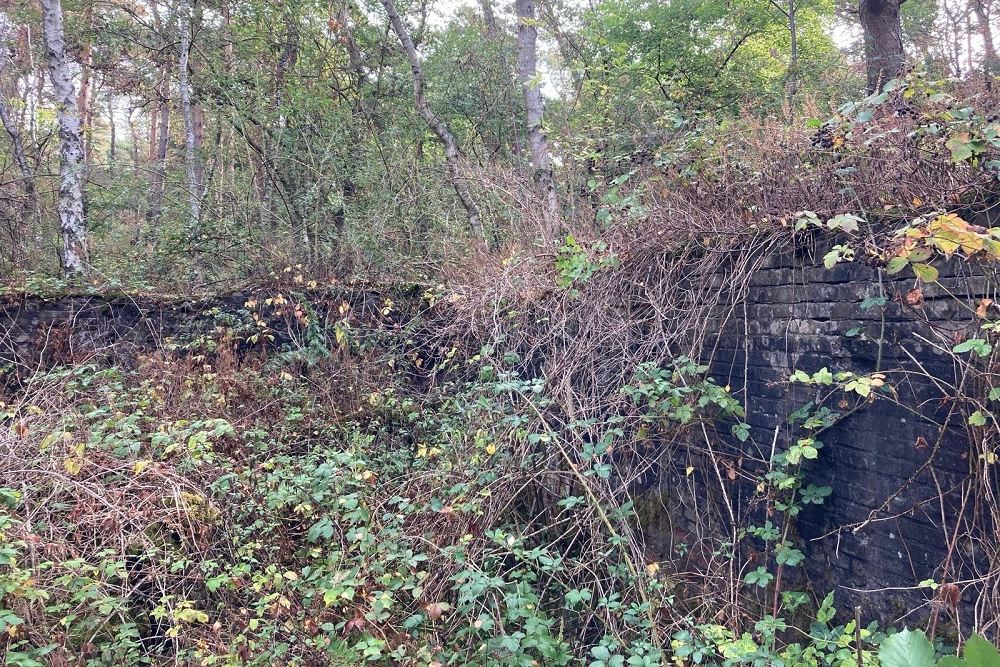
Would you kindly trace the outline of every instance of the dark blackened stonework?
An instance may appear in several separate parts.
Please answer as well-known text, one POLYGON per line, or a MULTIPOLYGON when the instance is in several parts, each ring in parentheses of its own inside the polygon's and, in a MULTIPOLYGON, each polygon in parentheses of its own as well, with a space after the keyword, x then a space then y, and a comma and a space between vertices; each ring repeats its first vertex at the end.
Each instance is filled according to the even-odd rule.
POLYGON ((418 286, 402 285, 380 288, 358 285, 339 288, 322 288, 301 293, 292 298, 288 289, 260 288, 204 299, 170 301, 145 297, 63 296, 49 298, 37 296, 0 297, 0 384, 8 384, 38 371, 56 366, 94 361, 130 364, 137 352, 156 350, 170 343, 189 343, 201 337, 218 338, 227 330, 236 331, 237 344, 258 331, 250 309, 262 315, 270 325, 268 337, 246 347, 274 349, 303 341, 303 320, 296 316, 293 302, 307 304, 312 317, 324 321, 341 319, 340 304, 348 303, 351 321, 363 321, 368 327, 396 330, 420 307, 422 290, 418 286), (396 304, 389 313, 385 308, 386 302, 396 304))
MULTIPOLYGON (((953 540, 963 485, 970 474, 970 440, 962 419, 950 415, 949 387, 955 384, 958 372, 949 348, 979 329, 974 310, 980 297, 990 297, 986 282, 968 263, 952 262, 941 266, 940 285, 918 285, 912 274, 900 278, 858 263, 845 263, 825 270, 819 257, 792 254, 770 258, 752 278, 745 305, 738 303, 718 340, 711 367, 713 376, 745 401, 753 442, 742 445, 731 443, 730 457, 766 458, 773 442, 779 447, 804 434, 791 428, 786 417, 816 396, 815 388, 786 383, 796 368, 811 374, 822 368, 864 374, 881 371, 897 393, 898 401, 878 397, 820 436, 825 446, 809 467, 806 481, 833 488, 825 504, 807 506, 795 523, 801 548, 805 551, 808 583, 816 593, 835 591, 842 607, 861 605, 864 615, 890 622, 925 599, 924 591, 884 590, 911 587, 926 579, 942 580, 941 564, 949 560, 948 545, 953 540), (886 297, 885 309, 876 304, 862 309, 864 301, 886 297)), ((950 564, 968 566, 976 557, 968 543, 957 544, 950 564)), ((967 586, 964 595, 967 606, 978 593, 974 586, 967 586)))
MULTIPOLYGON (((901 591, 927 579, 941 580, 971 463, 966 425, 952 414, 949 390, 960 370, 947 350, 979 328, 973 309, 981 297, 998 300, 972 266, 961 261, 940 265, 940 284, 918 286, 912 277, 893 277, 857 262, 824 269, 819 254, 793 253, 768 257, 752 275, 746 299, 730 306, 712 327, 719 334, 707 343, 713 377, 746 404, 752 438, 743 444, 732 439, 714 444, 718 466, 710 465, 701 442, 686 448, 675 442, 658 474, 645 481, 637 503, 651 550, 696 560, 701 554, 688 548, 731 524, 719 482, 725 487, 738 526, 762 522, 762 505, 754 505, 753 481, 773 450, 801 436, 788 425, 787 416, 815 397, 815 389, 786 382, 794 370, 870 373, 880 369, 896 390, 897 401, 881 398, 860 408, 820 437, 825 446, 808 470, 808 482, 833 488, 824 505, 808 505, 796 521, 794 537, 806 555, 806 581, 796 580, 795 572, 786 573, 786 588, 810 587, 818 596, 835 590, 841 610, 861 604, 864 616, 891 622, 926 599, 925 591, 901 591), (886 296, 885 306, 862 307, 864 301, 886 296)), ((217 333, 221 315, 238 313, 245 323, 253 324, 244 303, 265 300, 268 294, 247 292, 195 303, 168 304, 131 298, 65 297, 54 299, 32 297, 0 301, 0 364, 7 379, 26 376, 41 368, 102 358, 127 363, 136 350, 153 350, 169 340, 217 333)), ((344 299, 371 324, 397 331, 406 317, 384 314, 387 293, 361 289, 308 296, 315 317, 337 319, 344 299)), ((968 540, 959 540, 949 563, 967 577, 982 555, 968 540)), ((274 329, 276 348, 289 337, 296 322, 287 319, 274 329)), ((392 291, 393 301, 420 303, 419 290, 392 291)), ((966 608, 979 591, 971 585, 962 589, 966 608)), ((927 607, 907 620, 911 624, 928 612, 927 607)))
POLYGON ((196 328, 212 328, 211 308, 234 309, 242 307, 245 295, 240 294, 207 301, 170 304, 141 298, 84 296, 47 298, 35 296, 8 298, 0 302, 0 363, 7 377, 24 377, 38 370, 59 365, 97 360, 127 360, 136 349, 155 349, 171 338, 192 333, 196 328))

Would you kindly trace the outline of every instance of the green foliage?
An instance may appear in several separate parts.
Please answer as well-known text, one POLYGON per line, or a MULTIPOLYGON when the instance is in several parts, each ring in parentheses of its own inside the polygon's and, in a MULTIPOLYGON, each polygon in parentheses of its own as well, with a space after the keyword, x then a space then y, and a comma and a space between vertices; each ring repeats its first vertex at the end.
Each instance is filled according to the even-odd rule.
POLYGON ((559 287, 569 289, 576 285, 586 284, 598 271, 608 268, 616 268, 619 264, 619 260, 608 248, 606 243, 602 241, 595 242, 589 249, 580 245, 572 235, 567 235, 564 245, 559 248, 555 262, 555 266, 558 273, 556 282, 559 287))
POLYGON ((979 636, 971 636, 966 643, 963 658, 947 655, 936 660, 934 647, 921 630, 905 630, 888 636, 881 645, 879 655, 882 667, 956 667, 1000 667, 1000 654, 994 646, 979 636))

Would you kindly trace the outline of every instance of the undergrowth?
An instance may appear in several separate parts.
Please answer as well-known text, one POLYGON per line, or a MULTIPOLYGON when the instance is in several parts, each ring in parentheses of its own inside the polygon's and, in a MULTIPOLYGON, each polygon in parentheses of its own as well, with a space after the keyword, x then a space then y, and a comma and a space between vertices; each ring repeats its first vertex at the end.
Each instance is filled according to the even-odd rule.
MULTIPOLYGON (((779 162, 758 145, 713 146, 704 134, 689 137, 684 161, 659 156, 660 175, 688 184, 664 195, 653 178, 621 179, 601 218, 617 225, 598 241, 569 239, 553 260, 513 255, 484 271, 488 286, 471 284, 410 295, 410 309, 385 297, 360 321, 347 301, 322 305, 290 290, 248 301, 239 313, 222 315, 213 334, 112 367, 81 364, 36 373, 11 387, 0 412, 0 637, 7 665, 247 664, 588 665, 595 667, 662 665, 931 665, 962 633, 950 633, 960 566, 947 562, 926 586, 935 608, 928 634, 894 632, 837 606, 832 594, 799 585, 807 553, 793 530, 799 512, 826 504, 832 490, 809 480, 809 462, 822 457, 825 432, 873 402, 899 400, 893 382, 909 382, 911 372, 881 366, 885 324, 868 333, 881 350, 872 372, 837 368, 793 369, 787 385, 808 388, 813 398, 786 416, 792 438, 760 440, 747 426, 746 387, 726 387, 708 374, 715 334, 733 320, 766 256, 802 242, 824 246, 826 267, 865 262, 888 274, 913 273, 908 305, 916 307, 937 284, 939 264, 962 260, 990 276, 1000 253, 1000 229, 979 227, 961 216, 986 210, 996 167, 996 124, 916 78, 820 124, 817 151, 803 133, 790 138, 779 162), (681 470, 682 491, 722 498, 701 508, 696 526, 679 526, 667 553, 653 551, 643 533, 642 484, 669 465, 681 470), (737 466, 735 452, 748 440, 759 447, 737 466), (902 176, 892 180, 872 176, 891 162, 902 176), (712 211, 695 205, 699 197, 722 203, 712 211), (726 494, 745 487, 751 491, 737 504, 726 494)), ((995 305, 950 294, 976 317, 977 331, 937 331, 932 342, 959 370, 941 433, 960 420, 976 450, 965 495, 982 498, 982 511, 964 533, 984 546, 976 581, 985 591, 1000 579, 988 527, 995 524, 995 352, 995 305)), ((976 630, 996 632, 995 599, 985 594, 976 609, 976 630)), ((969 641, 965 664, 993 664, 986 644, 969 641)), ((312 282, 288 268, 294 288, 312 282)), ((885 293, 863 308, 886 306, 885 293)))

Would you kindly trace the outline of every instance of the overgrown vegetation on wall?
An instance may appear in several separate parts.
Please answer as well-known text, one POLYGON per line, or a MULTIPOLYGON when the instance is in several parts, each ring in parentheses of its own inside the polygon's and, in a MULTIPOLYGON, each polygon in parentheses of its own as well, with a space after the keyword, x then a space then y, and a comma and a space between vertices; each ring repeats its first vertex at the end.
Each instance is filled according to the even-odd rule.
POLYGON ((0 651, 7 665, 491 665, 879 667, 1000 666, 1000 542, 998 538, 1000 162, 994 2, 861 0, 849 12, 822 0, 535 3, 460 8, 441 18, 427 2, 41 2, 0 7, 0 117, 6 134, 0 170, 0 651), (882 465, 891 490, 842 476, 882 465), (845 446, 863 416, 886 422, 845 446), (882 539, 898 540, 860 556, 855 542, 882 539), (925 532, 913 551, 897 524, 925 532))

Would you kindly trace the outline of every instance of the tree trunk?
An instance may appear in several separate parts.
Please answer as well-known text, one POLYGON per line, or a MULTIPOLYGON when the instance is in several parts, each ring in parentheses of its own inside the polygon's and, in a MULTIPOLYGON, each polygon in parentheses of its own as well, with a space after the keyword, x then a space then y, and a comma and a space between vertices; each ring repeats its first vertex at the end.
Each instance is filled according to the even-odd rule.
POLYGON ((492 0, 480 0, 480 4, 483 12, 483 15, 486 26, 486 35, 488 39, 493 40, 497 39, 500 35, 500 31, 495 13, 493 7, 492 0))
POLYGON ((80 56, 81 85, 76 100, 79 115, 82 125, 82 133, 84 140, 84 146, 85 164, 89 166, 91 162, 92 121, 91 110, 91 102, 93 83, 92 65, 93 55, 90 39, 90 32, 93 28, 93 4, 88 4, 85 12, 86 34, 83 40, 80 56))
POLYGON ((60 182, 58 206, 62 239, 62 267, 65 275, 74 276, 84 273, 88 257, 83 195, 83 183, 84 161, 81 122, 76 103, 74 86, 65 47, 62 12, 60 0, 40 0, 46 48, 46 57, 55 95, 60 141, 60 182))
POLYGON ((971 0, 972 9, 976 16, 977 24, 983 43, 983 72, 986 78, 987 86, 992 87, 994 77, 1000 75, 1000 59, 997 52, 990 23, 991 15, 988 0, 971 0))
POLYGON ((527 131, 533 182, 543 198, 543 217, 542 236, 546 243, 556 242, 561 233, 561 224, 558 200, 547 148, 547 139, 543 128, 544 104, 537 78, 537 33, 534 0, 516 0, 515 7, 518 19, 517 41, 518 45, 518 75, 522 88, 525 102, 527 131))
POLYGON ((790 43, 790 56, 789 65, 787 73, 787 99, 789 118, 794 115, 794 100, 797 93, 798 85, 798 71, 799 61, 798 44, 797 13, 796 0, 788 0, 787 8, 786 12, 788 20, 790 43))
POLYGON ((479 209, 468 188, 461 170, 459 149, 456 140, 449 130, 446 124, 435 115, 425 97, 425 79, 413 41, 403 25, 392 0, 380 0, 388 15, 392 29, 396 34, 409 61, 414 79, 414 92, 415 106, 418 112, 445 148, 445 156, 453 187, 466 212, 469 226, 475 236, 485 240, 479 209))
POLYGON ((179 68, 179 84, 181 103, 185 129, 185 161, 187 186, 190 210, 189 229, 190 236, 193 240, 199 232, 200 204, 201 199, 198 178, 194 116, 192 107, 188 65, 190 48, 190 0, 179 0, 179 31, 180 41, 179 68))
POLYGON ((905 58, 902 41, 899 11, 903 0, 860 0, 859 11, 860 20, 864 34, 867 87, 869 93, 877 92, 884 84, 902 74, 905 58))
MULTIPOLYGON (((0 88, 0 121, 10 138, 12 155, 21 175, 23 192, 25 197, 23 212, 29 216, 35 216, 40 213, 34 178, 34 172, 28 160, 19 126, 16 120, 11 114, 7 102, 8 96, 7 91, 0 88)), ((7 67, 9 35, 0 27, 0 80, 2 80, 7 67)))
POLYGON ((117 145, 117 127, 115 119, 115 112, 113 95, 109 89, 107 102, 109 131, 108 166, 109 174, 114 175, 115 169, 117 145))
POLYGON ((150 205, 147 211, 147 221, 152 222, 158 221, 162 213, 164 191, 166 175, 166 161, 169 139, 170 112, 169 107, 169 72, 168 61, 162 55, 165 49, 166 41, 163 36, 163 27, 157 3, 153 0, 150 5, 159 50, 155 61, 160 71, 155 91, 159 106, 151 120, 151 140, 150 151, 153 164, 151 171, 150 190, 150 205))

